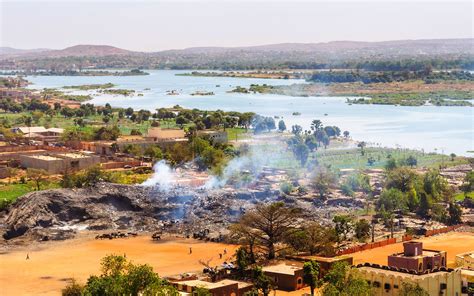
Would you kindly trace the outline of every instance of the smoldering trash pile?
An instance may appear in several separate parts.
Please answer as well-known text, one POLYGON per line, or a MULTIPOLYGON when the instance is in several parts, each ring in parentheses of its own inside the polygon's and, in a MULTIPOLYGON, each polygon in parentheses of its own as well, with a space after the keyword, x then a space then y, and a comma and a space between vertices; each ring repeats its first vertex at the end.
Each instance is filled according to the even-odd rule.
POLYGON ((122 185, 102 182, 88 188, 70 189, 54 189, 29 193, 19 199, 0 214, 0 231, 5 241, 37 240, 41 241, 66 239, 74 237, 78 231, 113 231, 121 230, 125 232, 160 232, 174 233, 191 237, 201 237, 204 232, 207 239, 215 239, 225 234, 230 224, 236 222, 241 215, 259 203, 282 201, 305 210, 313 218, 330 220, 328 213, 344 208, 352 208, 359 205, 322 204, 303 198, 296 198, 282 194, 279 189, 279 184, 284 177, 284 171, 263 167, 248 172, 239 165, 235 165, 235 170, 251 181, 242 186, 242 178, 236 181, 229 169, 224 175, 226 179, 205 178, 198 172, 194 174, 192 168, 171 169, 165 162, 161 161, 155 164, 153 176, 142 185, 122 185), (200 179, 200 186, 190 185, 182 180, 194 179, 200 179))

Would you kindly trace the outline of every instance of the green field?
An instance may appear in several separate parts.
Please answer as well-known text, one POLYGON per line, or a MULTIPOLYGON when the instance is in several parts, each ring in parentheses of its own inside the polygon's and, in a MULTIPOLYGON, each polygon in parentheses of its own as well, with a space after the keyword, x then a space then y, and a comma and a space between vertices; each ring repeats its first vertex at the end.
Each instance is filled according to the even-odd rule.
POLYGON ((470 191, 472 192, 468 192, 467 195, 464 193, 459 193, 454 196, 454 199, 457 201, 463 201, 466 197, 466 196, 472 199, 474 199, 474 191, 470 191))
POLYGON ((451 166, 468 163, 465 158, 459 157, 452 161, 449 156, 431 153, 424 153, 420 151, 405 149, 379 148, 364 148, 365 152, 362 156, 360 148, 354 148, 350 149, 345 149, 329 150, 320 149, 315 153, 313 154, 313 158, 316 158, 319 164, 325 165, 329 165, 334 168, 339 169, 347 169, 352 168, 356 169, 373 168, 384 168, 389 158, 389 156, 397 160, 404 159, 410 156, 414 156, 418 162, 417 167, 423 167, 436 168, 440 166, 451 166), (375 161, 371 167, 368 163, 368 158, 372 157, 375 161))
MULTIPOLYGON (((10 202, 14 201, 19 197, 25 194, 36 190, 36 185, 30 181, 25 183, 20 183, 6 184, 0 185, 0 190, 1 196, 0 200, 3 204, 3 202, 10 202)), ((60 188, 59 183, 52 181, 47 181, 42 184, 41 190, 57 188, 60 188)))

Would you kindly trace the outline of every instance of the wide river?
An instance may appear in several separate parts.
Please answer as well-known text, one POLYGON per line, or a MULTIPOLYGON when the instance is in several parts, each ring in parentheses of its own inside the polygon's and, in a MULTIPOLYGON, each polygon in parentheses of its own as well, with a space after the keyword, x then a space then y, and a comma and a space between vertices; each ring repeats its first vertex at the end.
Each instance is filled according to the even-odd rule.
POLYGON ((31 76, 27 78, 33 83, 29 88, 57 88, 69 85, 96 84, 112 82, 120 89, 132 89, 144 95, 128 97, 105 95, 94 95, 92 103, 100 105, 107 103, 117 107, 129 107, 153 110, 157 108, 178 105, 189 108, 196 108, 205 110, 252 111, 262 115, 283 117, 288 128, 295 123, 308 129, 312 119, 321 119, 325 125, 337 125, 343 130, 348 130, 354 139, 367 141, 374 145, 421 149, 461 155, 473 155, 467 151, 474 151, 474 107, 437 107, 433 106, 413 107, 374 105, 349 105, 345 103, 345 97, 296 97, 277 95, 249 94, 227 93, 236 86, 247 87, 251 84, 262 84, 277 85, 299 83, 305 83, 301 80, 255 79, 249 78, 203 77, 178 76, 174 74, 189 72, 184 71, 158 70, 148 71, 151 75, 122 77, 114 76, 79 77, 63 76, 31 76), (194 91, 213 91, 215 96, 190 96, 194 91), (180 95, 166 95, 167 90, 176 90, 180 95), (302 115, 293 116, 292 112, 298 112, 302 115))

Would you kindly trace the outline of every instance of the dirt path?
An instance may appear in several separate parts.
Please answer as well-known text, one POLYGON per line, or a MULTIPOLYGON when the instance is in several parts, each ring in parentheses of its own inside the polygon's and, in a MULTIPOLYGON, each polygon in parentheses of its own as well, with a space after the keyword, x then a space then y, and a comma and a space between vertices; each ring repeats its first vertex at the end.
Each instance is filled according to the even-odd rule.
POLYGON ((148 263, 162 276, 177 274, 187 271, 200 271, 203 267, 198 261, 212 259, 212 264, 217 265, 229 259, 229 254, 233 254, 236 246, 205 242, 188 239, 171 239, 160 242, 152 242, 149 236, 144 236, 133 238, 109 240, 96 240, 88 238, 77 239, 61 242, 50 243, 45 247, 32 251, 14 251, 4 254, 0 254, 0 295, 60 295, 60 291, 66 284, 68 278, 74 278, 80 282, 84 283, 89 275, 99 273, 100 259, 109 254, 124 254, 135 263, 148 263), (226 247, 228 256, 219 261, 219 255, 226 247), (193 254, 188 254, 191 246, 193 254), (28 252, 30 259, 25 260, 28 252))
MULTIPOLYGON (((455 261, 455 256, 458 254, 469 251, 474 251, 474 233, 466 233, 451 232, 451 233, 416 240, 418 241, 422 241, 424 249, 442 250, 447 251, 447 265, 452 268, 455 261)), ((367 262, 387 265, 387 256, 399 252, 403 252, 403 246, 401 242, 397 244, 395 244, 356 253, 352 255, 354 259, 354 264, 357 264, 367 262)))

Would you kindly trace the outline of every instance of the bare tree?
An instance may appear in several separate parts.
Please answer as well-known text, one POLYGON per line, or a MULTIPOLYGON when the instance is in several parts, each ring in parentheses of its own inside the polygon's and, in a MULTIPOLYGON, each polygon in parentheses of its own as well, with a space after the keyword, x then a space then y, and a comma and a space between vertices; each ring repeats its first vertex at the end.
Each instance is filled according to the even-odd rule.
POLYGON ((254 236, 258 245, 265 250, 268 259, 274 259, 278 251, 276 247, 277 244, 284 241, 286 237, 296 230, 296 220, 299 215, 299 211, 298 209, 286 207, 284 203, 280 202, 275 203, 259 205, 253 210, 242 216, 239 223, 243 229, 251 230, 252 235, 254 236))

